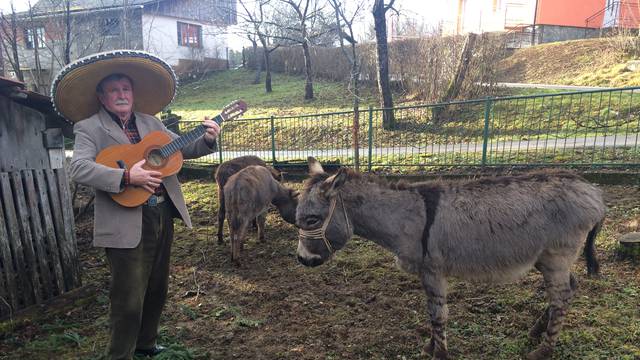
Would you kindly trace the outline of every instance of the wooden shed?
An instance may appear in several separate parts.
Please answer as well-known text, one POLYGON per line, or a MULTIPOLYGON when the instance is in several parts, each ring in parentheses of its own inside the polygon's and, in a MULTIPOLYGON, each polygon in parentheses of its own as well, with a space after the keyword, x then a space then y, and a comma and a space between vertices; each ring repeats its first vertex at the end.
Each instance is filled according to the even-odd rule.
POLYGON ((10 317, 16 310, 40 303, 81 285, 78 256, 68 178, 64 166, 64 148, 63 134, 71 134, 72 126, 54 113, 49 97, 25 90, 24 84, 0 77, 0 304, 0 318, 10 317))

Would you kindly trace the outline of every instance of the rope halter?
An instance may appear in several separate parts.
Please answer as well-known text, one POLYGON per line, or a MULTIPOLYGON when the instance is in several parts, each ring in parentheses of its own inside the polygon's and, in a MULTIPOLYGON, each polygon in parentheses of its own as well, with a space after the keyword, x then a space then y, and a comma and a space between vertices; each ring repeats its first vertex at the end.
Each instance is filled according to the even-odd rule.
POLYGON ((299 237, 301 240, 316 241, 324 240, 325 245, 331 255, 336 251, 335 250, 326 236, 326 231, 334 215, 337 202, 337 198, 339 198, 347 227, 348 233, 351 233, 351 225, 346 213, 344 202, 341 195, 339 193, 338 196, 331 199, 330 207, 328 216, 323 223, 322 226, 316 229, 309 230, 299 229, 299 237))

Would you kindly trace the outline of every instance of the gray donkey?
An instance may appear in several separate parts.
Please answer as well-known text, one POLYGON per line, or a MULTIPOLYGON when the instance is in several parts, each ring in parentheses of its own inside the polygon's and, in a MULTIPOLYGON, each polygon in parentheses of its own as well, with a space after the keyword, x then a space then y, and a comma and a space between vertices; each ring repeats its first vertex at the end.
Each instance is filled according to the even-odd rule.
POLYGON ((307 266, 317 266, 329 259, 334 252, 342 248, 354 234, 373 241, 396 254, 396 264, 405 271, 419 275, 428 298, 428 309, 431 325, 431 340, 424 346, 423 353, 432 355, 437 359, 446 359, 448 355, 445 327, 448 314, 446 299, 447 277, 452 276, 475 281, 504 282, 515 280, 535 266, 543 275, 549 301, 548 309, 537 319, 528 336, 537 340, 544 334, 539 347, 527 355, 528 359, 550 359, 576 285, 570 269, 584 245, 588 272, 595 275, 598 271, 594 242, 606 212, 601 191, 575 174, 565 171, 541 172, 518 176, 508 176, 461 182, 427 182, 391 185, 377 180, 372 176, 362 176, 345 168, 340 169, 336 175, 330 176, 315 159, 309 158, 310 175, 300 196, 295 222, 299 228, 298 261, 307 266))
POLYGON ((298 191, 284 186, 278 181, 280 173, 273 169, 257 165, 250 165, 239 171, 230 177, 223 189, 226 202, 231 241, 231 259, 238 264, 240 254, 249 224, 253 219, 257 220, 259 240, 264 242, 264 230, 266 214, 270 204, 275 205, 279 213, 284 220, 293 224, 295 221, 298 191))
MULTIPOLYGON (((218 230, 217 232, 218 244, 222 244, 224 240, 223 230, 224 226, 224 222, 226 215, 226 204, 224 194, 224 187, 231 176, 241 170, 251 165, 257 165, 265 167, 267 166, 263 160, 256 156, 250 155, 241 156, 224 162, 218 166, 214 176, 217 184, 218 196, 218 230)), ((254 226, 258 226, 255 220, 253 220, 254 226)))

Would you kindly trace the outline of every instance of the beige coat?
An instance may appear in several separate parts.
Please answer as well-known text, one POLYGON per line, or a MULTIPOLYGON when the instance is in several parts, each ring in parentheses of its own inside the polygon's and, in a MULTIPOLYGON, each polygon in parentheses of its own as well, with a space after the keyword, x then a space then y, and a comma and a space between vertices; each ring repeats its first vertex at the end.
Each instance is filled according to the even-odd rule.
MULTIPOLYGON (((101 109, 98 113, 84 120, 77 122, 74 127, 75 140, 74 151, 70 168, 70 174, 73 181, 95 188, 96 193, 94 211, 94 234, 93 245, 99 247, 122 248, 135 248, 141 240, 142 224, 142 207, 128 208, 120 205, 111 199, 109 193, 119 192, 124 170, 112 168, 95 163, 96 155, 102 150, 112 145, 130 143, 125 133, 111 118, 105 110, 101 109)), ((163 179, 163 185, 185 224, 191 229, 191 222, 177 176, 173 175, 163 179)), ((178 136, 167 130, 159 120, 152 116, 136 112, 136 123, 141 139, 150 132, 158 130, 168 131, 174 138, 178 136)), ((181 150, 185 159, 200 157, 210 153, 214 150, 208 147, 202 137, 181 150)))

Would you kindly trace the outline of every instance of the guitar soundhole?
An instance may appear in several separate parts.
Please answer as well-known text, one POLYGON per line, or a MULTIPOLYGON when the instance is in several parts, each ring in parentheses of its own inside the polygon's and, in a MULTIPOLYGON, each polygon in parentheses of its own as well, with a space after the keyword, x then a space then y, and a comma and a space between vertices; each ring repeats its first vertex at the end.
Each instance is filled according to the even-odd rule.
POLYGON ((151 150, 148 154, 147 160, 148 164, 152 166, 157 167, 161 166, 164 160, 160 152, 160 149, 153 149, 155 150, 151 150))

